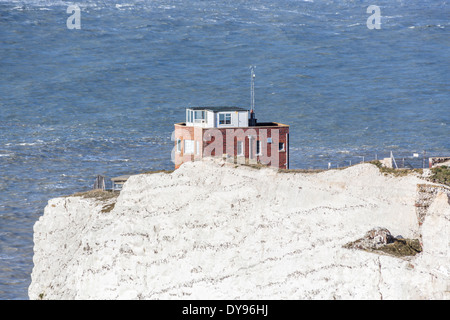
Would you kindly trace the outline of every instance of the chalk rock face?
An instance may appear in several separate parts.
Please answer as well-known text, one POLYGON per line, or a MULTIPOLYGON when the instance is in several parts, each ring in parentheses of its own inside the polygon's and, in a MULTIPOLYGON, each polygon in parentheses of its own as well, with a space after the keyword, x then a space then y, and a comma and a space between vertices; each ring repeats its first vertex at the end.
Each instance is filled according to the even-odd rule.
POLYGON ((198 162, 186 163, 173 173, 144 174, 132 176, 125 185, 112 211, 104 210, 105 204, 100 201, 78 197, 52 199, 34 228, 34 266, 29 293, 31 299, 362 299, 449 299, 448 238, 450 205, 443 195, 436 197, 422 226, 418 222, 414 206, 417 184, 425 182, 414 176, 395 178, 382 175, 376 167, 370 164, 357 165, 344 170, 331 170, 319 173, 280 173, 271 169, 256 169, 206 160, 198 162), (342 247, 347 243, 364 236, 366 232, 378 226, 388 229, 392 234, 417 239, 423 234, 423 253, 405 259, 342 247))
POLYGON ((438 275, 436 279, 432 278, 428 279, 435 284, 436 288, 441 286, 441 290, 446 294, 448 300, 450 297, 450 207, 449 198, 445 193, 440 193, 436 197, 431 206, 422 226, 422 236, 424 253, 418 257, 417 262, 421 268, 431 270, 431 273, 438 275), (442 283, 437 283, 439 279, 443 279, 442 283))

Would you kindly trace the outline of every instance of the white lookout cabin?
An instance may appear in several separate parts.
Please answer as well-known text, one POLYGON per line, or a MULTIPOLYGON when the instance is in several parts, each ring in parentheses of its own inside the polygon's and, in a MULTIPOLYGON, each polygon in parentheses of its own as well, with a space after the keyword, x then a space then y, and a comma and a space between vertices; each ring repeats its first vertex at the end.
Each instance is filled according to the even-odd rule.
POLYGON ((192 126, 206 128, 215 128, 238 127, 249 127, 249 111, 243 108, 237 107, 194 107, 186 109, 186 126, 192 126))

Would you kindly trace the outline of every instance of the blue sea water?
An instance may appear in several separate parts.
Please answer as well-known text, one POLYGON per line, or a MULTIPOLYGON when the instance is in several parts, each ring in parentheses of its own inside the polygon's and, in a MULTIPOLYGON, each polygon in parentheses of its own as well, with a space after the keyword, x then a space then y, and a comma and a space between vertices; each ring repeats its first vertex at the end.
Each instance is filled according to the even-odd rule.
POLYGON ((256 108, 258 120, 290 124, 290 168, 326 168, 330 161, 334 167, 387 156, 392 151, 398 159, 420 153, 419 166, 424 149, 427 155, 450 155, 450 116, 449 77, 450 45, 449 2, 442 0, 254 0, 190 0, 126 0, 122 1, 0 0, 0 299, 26 299, 33 263, 33 225, 43 212, 48 199, 88 189, 92 186, 96 175, 103 174, 107 177, 173 167, 170 156, 173 145, 171 138, 174 123, 184 121, 186 106, 211 105, 250 106, 250 65, 256 65, 256 108), (66 10, 70 4, 78 4, 81 10, 81 29, 68 30, 66 22, 70 15, 66 10), (369 5, 380 6, 381 29, 369 29, 365 23, 371 14, 366 11, 369 5))

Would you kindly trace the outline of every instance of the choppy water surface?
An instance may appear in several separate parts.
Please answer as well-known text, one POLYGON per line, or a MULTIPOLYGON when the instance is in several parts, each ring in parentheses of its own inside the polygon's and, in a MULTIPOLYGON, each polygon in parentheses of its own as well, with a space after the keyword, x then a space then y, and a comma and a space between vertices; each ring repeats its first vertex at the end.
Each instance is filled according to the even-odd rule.
POLYGON ((449 3, 441 0, 406 1, 394 0, 361 1, 329 0, 189 1, 151 0, 105 1, 0 1, 0 299, 26 299, 33 262, 33 225, 42 213, 48 199, 90 188, 97 173, 112 176, 149 170, 173 168, 170 158, 173 123, 183 121, 185 106, 210 105, 248 106, 250 101, 249 65, 256 65, 256 106, 258 120, 291 124, 291 168, 326 168, 330 161, 333 167, 389 155, 390 150, 399 158, 411 156, 413 152, 441 155, 450 153, 449 44, 449 3), (69 30, 66 25, 68 4, 78 4, 81 9, 81 30, 69 30), (369 30, 366 25, 368 6, 374 4, 381 8, 381 30, 369 30))

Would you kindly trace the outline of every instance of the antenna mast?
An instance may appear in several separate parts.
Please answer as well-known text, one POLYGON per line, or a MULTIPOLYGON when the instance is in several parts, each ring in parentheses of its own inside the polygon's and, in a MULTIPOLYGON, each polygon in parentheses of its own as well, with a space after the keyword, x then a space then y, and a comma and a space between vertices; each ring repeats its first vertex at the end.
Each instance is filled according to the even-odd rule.
POLYGON ((255 94, 254 85, 255 75, 254 70, 255 66, 250 66, 251 74, 251 108, 250 113, 249 126, 256 126, 257 122, 257 120, 255 117, 255 94))
POLYGON ((255 77, 254 68, 256 67, 252 66, 250 67, 251 71, 251 112, 254 112, 255 110, 255 100, 254 83, 255 77))

